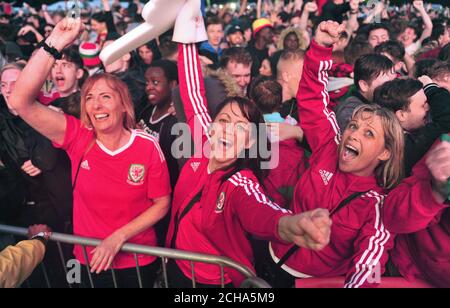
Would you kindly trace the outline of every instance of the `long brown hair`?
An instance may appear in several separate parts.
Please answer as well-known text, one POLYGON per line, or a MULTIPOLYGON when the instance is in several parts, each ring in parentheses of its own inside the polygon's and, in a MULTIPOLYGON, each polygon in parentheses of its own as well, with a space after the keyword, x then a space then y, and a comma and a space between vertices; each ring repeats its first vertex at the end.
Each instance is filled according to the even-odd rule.
POLYGON ((385 144, 385 148, 390 151, 390 158, 385 161, 381 161, 375 170, 375 175, 380 186, 386 189, 391 189, 400 183, 404 175, 404 137, 403 130, 397 118, 394 113, 387 109, 375 104, 369 105, 361 105, 355 110, 352 117, 353 119, 363 117, 363 114, 370 114, 373 116, 378 116, 381 120, 384 134, 385 144))
POLYGON ((130 130, 134 129, 136 124, 134 110, 134 106, 127 85, 117 77, 106 73, 97 74, 88 78, 84 84, 81 91, 81 110, 80 119, 84 126, 88 127, 92 127, 92 124, 86 111, 86 95, 90 92, 97 82, 101 80, 105 80, 108 85, 114 92, 118 93, 122 104, 125 110, 125 116, 123 121, 123 125, 125 129, 130 130))

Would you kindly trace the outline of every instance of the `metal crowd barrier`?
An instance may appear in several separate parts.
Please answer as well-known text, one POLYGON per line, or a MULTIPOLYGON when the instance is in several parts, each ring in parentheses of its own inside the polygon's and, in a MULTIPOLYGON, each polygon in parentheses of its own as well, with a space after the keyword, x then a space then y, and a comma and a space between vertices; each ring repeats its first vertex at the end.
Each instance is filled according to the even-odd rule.
MULTIPOLYGON (((195 278, 194 263, 203 263, 214 264, 220 267, 221 275, 221 287, 225 287, 224 267, 235 269, 246 277, 241 286, 243 288, 271 288, 269 284, 256 276, 254 272, 247 267, 237 263, 226 257, 217 256, 195 253, 172 249, 131 244, 126 244, 121 248, 121 252, 132 253, 135 259, 137 276, 140 288, 142 288, 142 279, 138 262, 138 255, 149 255, 161 258, 164 287, 170 287, 167 274, 167 263, 168 259, 181 260, 190 261, 192 273, 192 285, 194 289, 197 283, 195 278)), ((101 242, 100 240, 58 233, 52 233, 50 240, 56 243, 58 250, 61 263, 67 276, 67 271, 66 262, 61 244, 80 245, 83 247, 85 262, 89 265, 87 254, 86 247, 97 247, 101 242)), ((4 225, 0 224, 0 233, 23 237, 27 237, 28 229, 4 225)), ((44 261, 41 266, 46 284, 48 288, 52 288, 47 272, 44 261)), ((93 279, 88 265, 87 270, 89 279, 90 287, 94 289, 93 279)), ((113 268, 111 271, 114 287, 117 288, 117 279, 113 268)), ((68 281, 67 283, 69 288, 73 287, 68 281)))

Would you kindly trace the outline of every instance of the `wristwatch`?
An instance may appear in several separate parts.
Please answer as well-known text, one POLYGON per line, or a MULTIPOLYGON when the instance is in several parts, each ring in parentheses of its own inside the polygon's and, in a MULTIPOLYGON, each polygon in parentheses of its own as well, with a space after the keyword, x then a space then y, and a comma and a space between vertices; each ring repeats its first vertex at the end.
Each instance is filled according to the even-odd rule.
POLYGON ((40 241, 45 245, 46 245, 50 237, 50 233, 48 232, 39 232, 31 238, 31 240, 35 240, 35 239, 40 241))

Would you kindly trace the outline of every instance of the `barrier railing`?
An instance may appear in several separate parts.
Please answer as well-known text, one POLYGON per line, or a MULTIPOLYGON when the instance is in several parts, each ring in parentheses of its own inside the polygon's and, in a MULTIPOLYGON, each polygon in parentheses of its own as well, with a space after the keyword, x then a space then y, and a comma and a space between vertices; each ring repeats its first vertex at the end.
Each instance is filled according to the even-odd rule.
MULTIPOLYGON (((126 244, 121 248, 121 252, 132 253, 135 259, 137 276, 140 288, 142 288, 142 279, 138 262, 138 255, 149 255, 157 257, 161 259, 164 287, 170 287, 167 272, 167 262, 169 259, 190 261, 192 273, 194 273, 194 263, 203 263, 214 264, 220 267, 221 277, 221 287, 225 287, 224 267, 232 268, 247 277, 240 287, 247 288, 270 288, 270 285, 263 280, 257 277, 254 272, 247 267, 237 263, 226 257, 217 256, 195 253, 172 249, 156 247, 152 247, 133 244, 126 244)), ((86 264, 89 264, 86 251, 86 247, 96 247, 102 242, 97 239, 87 238, 71 235, 56 233, 52 233, 50 240, 57 244, 60 259, 66 275, 67 273, 66 262, 61 244, 79 245, 83 248, 86 264)), ((8 234, 16 236, 26 237, 28 233, 28 229, 5 225, 0 225, 0 233, 8 234)), ((52 287, 45 266, 43 262, 41 265, 46 285, 50 288, 52 287)), ((94 288, 93 278, 88 266, 87 269, 90 287, 94 288)), ((117 281, 115 271, 111 269, 113 284, 117 289, 117 281)), ((196 287, 195 275, 192 275, 192 287, 196 287)), ((68 287, 73 287, 68 281, 68 287)))

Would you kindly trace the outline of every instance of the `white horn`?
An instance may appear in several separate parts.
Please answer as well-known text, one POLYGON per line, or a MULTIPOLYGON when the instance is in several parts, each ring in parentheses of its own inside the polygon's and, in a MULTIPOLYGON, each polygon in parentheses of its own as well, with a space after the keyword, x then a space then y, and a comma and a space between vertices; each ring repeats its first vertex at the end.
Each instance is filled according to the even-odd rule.
POLYGON ((142 17, 146 22, 134 29, 103 49, 100 55, 100 58, 105 65, 111 64, 126 54, 152 40, 169 30, 174 26, 176 19, 187 0, 150 0, 145 6, 142 13, 142 17))
POLYGON ((194 43, 206 41, 208 40, 203 18, 201 10, 201 0, 187 0, 177 18, 175 24, 174 30, 173 41, 187 44, 190 43, 194 43))

